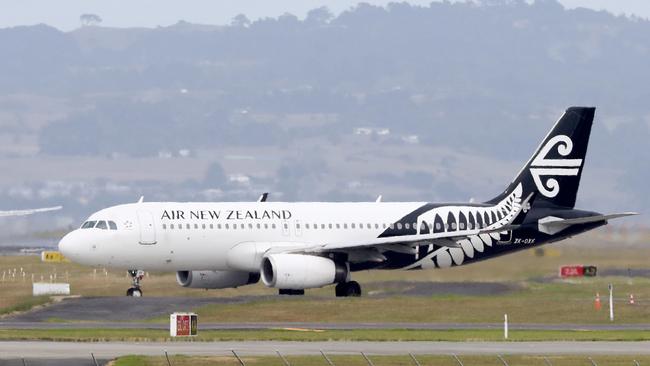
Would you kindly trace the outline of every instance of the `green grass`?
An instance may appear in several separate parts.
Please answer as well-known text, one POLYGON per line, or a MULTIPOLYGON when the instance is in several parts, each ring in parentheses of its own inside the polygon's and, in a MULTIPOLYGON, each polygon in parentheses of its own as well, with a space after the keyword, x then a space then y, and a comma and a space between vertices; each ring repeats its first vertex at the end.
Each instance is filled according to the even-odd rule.
MULTIPOLYGON (((240 364, 234 357, 215 357, 197 356, 193 357, 178 355, 180 356, 169 356, 171 364, 175 366, 222 366, 233 366, 240 364)), ((121 357, 115 361, 114 366, 168 366, 165 356, 140 356, 134 355, 121 357)), ((642 365, 650 363, 650 356, 596 356, 592 359, 599 365, 634 365, 633 360, 637 361, 642 365)), ((465 366, 503 366, 502 362, 495 356, 485 355, 460 355, 459 357, 465 366)), ((411 366, 415 364, 408 355, 394 356, 371 356, 370 359, 375 366, 411 366)), ((587 356, 581 355, 546 356, 552 364, 558 366, 586 366, 591 364, 587 356)), ((459 366, 452 356, 444 355, 415 355, 422 366, 434 365, 439 366, 459 366)), ((542 356, 528 355, 517 355, 511 356, 505 355, 504 359, 511 365, 522 366, 542 366, 546 365, 542 356)), ((327 355, 335 365, 356 366, 367 366, 368 364, 361 355, 327 355)), ((320 356, 285 356, 291 365, 310 366, 326 366, 327 362, 320 356)), ((267 356, 258 356, 256 357, 241 357, 246 365, 282 366, 283 362, 279 357, 267 356)))
MULTIPOLYGON (((190 338, 171 338, 167 330, 141 329, 68 329, 26 330, 0 329, 0 340, 33 340, 94 342, 115 341, 143 342, 148 341, 280 341, 480 341, 503 341, 503 334, 501 330, 411 330, 395 329, 373 330, 352 330, 300 331, 279 329, 257 330, 211 330, 199 331, 199 336, 190 338)), ((514 342, 521 341, 650 341, 650 331, 536 331, 518 330, 510 332, 508 341, 514 342)))
POLYGON ((0 315, 9 314, 16 312, 22 312, 27 311, 37 306, 43 305, 48 303, 51 301, 49 296, 38 296, 36 297, 26 297, 19 301, 9 306, 0 309, 0 315))

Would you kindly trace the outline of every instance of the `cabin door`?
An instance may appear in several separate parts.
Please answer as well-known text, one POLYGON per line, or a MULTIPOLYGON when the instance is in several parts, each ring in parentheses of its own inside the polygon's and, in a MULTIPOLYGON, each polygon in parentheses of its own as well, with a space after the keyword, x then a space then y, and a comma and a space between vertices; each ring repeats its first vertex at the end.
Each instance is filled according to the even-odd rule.
POLYGON ((145 245, 156 244, 156 236, 154 222, 153 217, 151 213, 147 211, 138 211, 138 217, 140 232, 140 238, 139 243, 145 245))

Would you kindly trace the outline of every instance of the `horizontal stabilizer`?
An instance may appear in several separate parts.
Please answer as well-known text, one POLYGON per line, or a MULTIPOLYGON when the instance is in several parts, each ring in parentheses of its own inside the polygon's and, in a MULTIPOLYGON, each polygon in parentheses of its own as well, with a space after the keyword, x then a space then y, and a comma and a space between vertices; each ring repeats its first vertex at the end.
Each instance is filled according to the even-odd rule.
POLYGON ((544 224, 546 225, 552 226, 559 225, 566 225, 583 224, 609 220, 612 219, 630 216, 637 215, 639 213, 631 212, 624 213, 620 213, 605 215, 600 215, 584 217, 580 218, 568 219, 560 219, 556 221, 551 221, 544 224))
POLYGON ((619 213, 606 215, 597 215, 577 218, 567 219, 560 218, 551 216, 538 220, 539 231, 552 235, 572 225, 585 224, 606 221, 617 218, 629 216, 638 215, 638 213, 632 212, 627 212, 623 213, 619 213))

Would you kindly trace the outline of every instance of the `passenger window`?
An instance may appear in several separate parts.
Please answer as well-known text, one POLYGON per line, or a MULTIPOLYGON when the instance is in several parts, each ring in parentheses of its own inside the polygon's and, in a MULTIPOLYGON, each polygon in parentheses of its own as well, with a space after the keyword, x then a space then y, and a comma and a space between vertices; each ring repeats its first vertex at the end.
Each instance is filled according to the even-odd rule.
POLYGON ((84 223, 81 228, 84 229, 93 228, 95 226, 96 222, 97 221, 88 221, 84 223))
MULTIPOLYGON (((347 227, 347 223, 344 223, 343 226, 344 230, 345 229, 349 228, 347 227)), ((352 228, 354 228, 354 224, 352 222, 351 227, 352 228)))
POLYGON ((198 226, 198 224, 194 224, 194 228, 196 229, 200 228, 198 226))
POLYGON ((461 222, 459 225, 459 226, 462 231, 465 227, 464 226, 465 224, 461 222))
POLYGON ((259 223, 257 223, 256 227, 258 228, 256 229, 261 229, 261 224, 259 223))
POLYGON ((107 225, 105 221, 98 221, 95 227, 95 228, 105 230, 107 230, 107 225))
POLYGON ((310 227, 309 223, 306 223, 305 226, 306 229, 309 229, 310 227))
POLYGON ((229 224, 226 223, 225 225, 225 229, 229 229, 229 224))
POLYGON ((268 229, 268 225, 266 222, 264 225, 264 229, 268 229))
POLYGON ((284 225, 284 229, 288 229, 288 224, 285 223, 284 225))
POLYGON ((188 231, 191 227, 189 223, 187 224, 186 225, 186 229, 188 229, 188 231))
POLYGON ((113 221, 108 221, 108 223, 110 230, 117 230, 117 226, 115 222, 113 221))
POLYGON ((248 224, 249 229, 253 229, 253 224, 251 223, 248 224))
POLYGON ((174 224, 170 224, 170 229, 174 229, 174 224))
POLYGON ((393 223, 392 222, 389 226, 389 227, 391 230, 395 228, 395 224, 393 223))
POLYGON ((166 224, 162 224, 162 229, 164 230, 168 229, 167 228, 166 224))
POLYGON ((402 224, 401 223, 397 223, 397 229, 401 230, 402 228, 402 224))
POLYGON ((367 224, 367 229, 371 229, 372 227, 370 223, 367 224))
POLYGON ((375 229, 379 229, 379 224, 375 223, 375 229))
POLYGON ((336 225, 336 229, 340 229, 340 224, 337 223, 336 225))
POLYGON ((212 229, 214 229, 214 225, 213 224, 209 224, 209 228, 212 229))
POLYGON ((245 229, 245 224, 243 223, 241 223, 240 226, 241 229, 245 229))
POLYGON ((296 228, 299 229, 300 229, 300 224, 298 223, 296 223, 296 228))
POLYGON ((276 229, 276 224, 274 223, 272 223, 271 227, 273 228, 271 229, 276 229))
POLYGON ((355 229, 355 224, 353 223, 351 223, 351 228, 354 229, 355 229))
POLYGON ((326 225, 325 224, 321 224, 321 229, 325 229, 326 225))
POLYGON ((410 224, 409 223, 405 223, 405 225, 404 223, 405 229, 409 229, 410 228, 410 224))
POLYGON ((330 229, 334 228, 333 227, 331 223, 327 225, 329 226, 329 230, 330 229))
POLYGON ((202 224, 202 229, 206 229, 206 224, 202 224))
POLYGON ((318 229, 318 224, 313 224, 313 229, 318 229))

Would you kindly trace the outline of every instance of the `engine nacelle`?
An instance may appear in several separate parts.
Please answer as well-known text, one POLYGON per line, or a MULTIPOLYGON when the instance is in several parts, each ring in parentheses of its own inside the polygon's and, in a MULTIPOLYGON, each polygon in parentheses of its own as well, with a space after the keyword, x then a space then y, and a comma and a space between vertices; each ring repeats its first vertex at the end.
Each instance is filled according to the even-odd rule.
POLYGON ((317 256, 297 254, 271 254, 264 257, 262 261, 261 270, 262 280, 266 286, 282 289, 299 289, 316 288, 340 282, 346 281, 349 272, 348 268, 345 264, 337 263, 331 259, 317 256))
POLYGON ((176 275, 177 283, 181 286, 191 288, 214 289, 233 288, 245 285, 257 283, 260 278, 260 273, 254 273, 234 271, 214 271, 206 270, 204 271, 178 271, 176 275))

